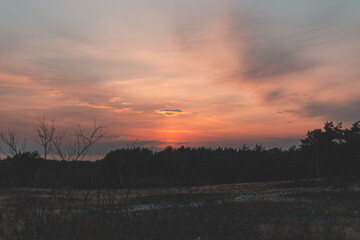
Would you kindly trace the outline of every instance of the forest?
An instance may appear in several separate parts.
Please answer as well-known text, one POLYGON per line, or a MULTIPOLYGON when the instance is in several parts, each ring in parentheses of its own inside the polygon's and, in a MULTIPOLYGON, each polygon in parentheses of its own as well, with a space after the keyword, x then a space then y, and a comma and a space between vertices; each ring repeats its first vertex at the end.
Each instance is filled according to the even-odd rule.
POLYGON ((342 124, 329 121, 324 123, 323 129, 315 129, 306 133, 299 146, 293 146, 287 149, 277 148, 266 149, 263 145, 256 145, 252 148, 245 145, 238 148, 209 148, 201 147, 197 148, 185 147, 174 148, 170 146, 160 151, 155 151, 145 148, 132 147, 114 150, 108 153, 103 159, 95 161, 85 161, 78 158, 72 161, 66 160, 50 160, 34 151, 18 152, 0 160, 0 187, 32 187, 43 188, 64 187, 90 189, 131 188, 180 187, 251 182, 277 181, 288 180, 294 181, 319 178, 340 179, 351 179, 360 177, 360 121, 354 122, 350 128, 343 128, 342 124))

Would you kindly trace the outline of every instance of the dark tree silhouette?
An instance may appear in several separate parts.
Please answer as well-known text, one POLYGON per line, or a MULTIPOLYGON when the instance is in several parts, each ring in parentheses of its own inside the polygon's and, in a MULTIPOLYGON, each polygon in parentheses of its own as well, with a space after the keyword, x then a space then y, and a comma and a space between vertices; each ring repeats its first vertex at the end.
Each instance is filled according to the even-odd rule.
MULTIPOLYGON (((103 127, 99 127, 95 124, 89 136, 79 127, 78 131, 79 143, 83 143, 72 159, 73 161, 64 161, 46 160, 35 152, 27 152, 11 155, 0 161, 0 186, 6 186, 67 187, 90 188, 126 188, 183 186, 188 187, 196 185, 227 184, 231 183, 267 181, 312 179, 316 178, 347 179, 360 176, 360 120, 348 128, 343 128, 342 123, 325 122, 323 129, 316 129, 307 132, 299 147, 293 146, 288 149, 275 148, 267 149, 261 145, 256 145, 252 148, 245 146, 237 148, 192 148, 183 146, 179 148, 168 147, 161 151, 153 151, 143 148, 134 148, 120 149, 109 152, 103 159, 94 162, 86 161, 80 161, 82 154, 104 134, 103 127)), ((13 140, 9 140, 9 134, 5 140, 12 145, 16 146, 16 134, 10 134, 13 140)), ((61 146, 61 142, 56 142, 59 138, 54 134, 54 147, 61 146)))

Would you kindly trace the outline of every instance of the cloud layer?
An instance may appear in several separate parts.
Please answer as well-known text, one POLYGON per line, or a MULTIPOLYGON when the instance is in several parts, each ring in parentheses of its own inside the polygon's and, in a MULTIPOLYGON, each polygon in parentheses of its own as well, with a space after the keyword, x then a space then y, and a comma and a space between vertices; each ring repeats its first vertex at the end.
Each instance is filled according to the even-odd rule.
POLYGON ((86 125, 91 123, 94 116, 111 131, 112 138, 104 139, 104 147, 140 138, 143 146, 181 145, 234 146, 257 141, 270 145, 287 145, 302 137, 307 130, 320 127, 323 121, 330 120, 343 121, 347 124, 360 119, 359 105, 360 93, 360 46, 360 30, 359 1, 300 1, 231 0, 167 1, 161 0, 107 1, 101 4, 96 1, 64 1, 53 3, 45 0, 25 1, 6 1, 0 4, 0 111, 3 118, 0 124, 1 129, 16 128, 27 137, 31 137, 33 123, 44 114, 50 118, 55 118, 61 128, 73 128, 78 122, 86 125))

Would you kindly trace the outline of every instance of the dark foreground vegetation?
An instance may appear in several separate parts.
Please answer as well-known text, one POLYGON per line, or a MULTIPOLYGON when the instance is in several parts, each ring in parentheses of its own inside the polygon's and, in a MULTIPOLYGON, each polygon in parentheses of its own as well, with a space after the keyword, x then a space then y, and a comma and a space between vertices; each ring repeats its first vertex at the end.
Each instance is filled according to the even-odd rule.
POLYGON ((65 161, 45 160, 36 152, 27 152, 15 154, 0 161, 0 186, 5 187, 38 187, 42 188, 61 187, 72 187, 85 189, 114 188, 173 187, 224 184, 247 182, 294 180, 317 178, 336 178, 349 179, 360 177, 360 121, 355 123, 349 128, 342 128, 341 124, 334 125, 333 122, 326 122, 323 129, 316 129, 307 133, 300 146, 294 146, 286 150, 279 148, 266 149, 260 144, 251 149, 245 146, 238 148, 194 148, 182 147, 175 149, 168 147, 162 151, 156 152, 142 148, 131 148, 112 151, 101 160, 95 162, 85 161, 65 161))
POLYGON ((339 187, 328 185, 326 181, 306 182, 261 183, 215 186, 205 186, 198 188, 185 188, 134 190, 111 190, 31 189, 27 188, 1 192, 0 211, 0 239, 8 240, 19 239, 87 239, 137 239, 222 240, 271 240, 283 240, 287 239, 304 240, 358 240, 360 235, 360 210, 359 201, 360 197, 359 184, 339 187))

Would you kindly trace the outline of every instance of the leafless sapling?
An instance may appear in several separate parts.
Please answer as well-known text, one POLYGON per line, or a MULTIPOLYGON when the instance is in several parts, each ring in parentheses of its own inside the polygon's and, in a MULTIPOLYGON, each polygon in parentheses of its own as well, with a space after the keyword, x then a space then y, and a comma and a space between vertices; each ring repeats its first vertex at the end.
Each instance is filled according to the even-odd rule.
POLYGON ((19 146, 18 140, 16 134, 17 136, 17 131, 14 129, 9 129, 6 131, 0 132, 0 138, 5 144, 7 148, 7 150, 1 150, 4 154, 8 154, 12 155, 19 154, 26 151, 26 139, 24 139, 23 143, 19 146))
POLYGON ((73 134, 74 139, 68 145, 68 147, 65 151, 63 147, 65 137, 67 136, 66 132, 58 133, 52 137, 52 143, 56 152, 61 159, 62 160, 72 160, 74 161, 79 160, 83 160, 91 146, 100 140, 107 132, 106 127, 101 125, 97 125, 95 118, 94 120, 93 127, 90 132, 83 128, 79 124, 77 130, 76 128, 73 134))
POLYGON ((53 119, 48 122, 46 120, 44 115, 42 119, 37 119, 37 123, 35 124, 34 128, 36 132, 38 139, 36 142, 42 146, 44 155, 44 159, 46 160, 48 155, 54 148, 54 138, 56 130, 55 124, 53 119))

